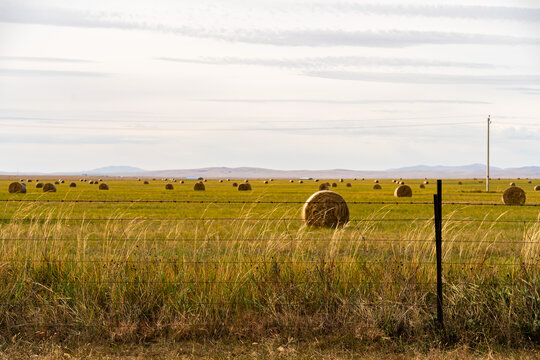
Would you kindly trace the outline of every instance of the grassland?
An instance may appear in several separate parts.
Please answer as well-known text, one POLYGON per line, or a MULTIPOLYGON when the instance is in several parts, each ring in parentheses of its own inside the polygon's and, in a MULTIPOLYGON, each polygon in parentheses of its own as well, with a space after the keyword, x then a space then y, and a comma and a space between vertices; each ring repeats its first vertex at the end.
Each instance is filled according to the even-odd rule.
MULTIPOLYGON (((27 194, 7 194, 9 179, 0 180, 0 219, 0 312, 0 337, 8 343, 14 336, 32 341, 136 343, 161 340, 176 341, 219 339, 254 341, 270 337, 300 341, 320 341, 331 347, 354 348, 362 344, 379 344, 383 348, 451 346, 537 348, 540 343, 540 234, 539 207, 526 207, 453 204, 443 205, 443 250, 446 329, 442 332, 436 325, 433 205, 434 181, 420 190, 420 180, 404 180, 413 190, 413 198, 397 199, 392 196, 395 185, 389 180, 381 180, 382 190, 372 190, 373 180, 346 180, 335 188, 349 203, 352 221, 343 229, 316 229, 305 227, 299 217, 302 204, 318 187, 318 183, 251 180, 253 191, 239 192, 228 181, 207 180, 205 192, 193 191, 193 180, 174 184, 174 190, 165 190, 166 181, 106 180, 111 190, 101 192, 96 185, 76 181, 77 188, 69 188, 70 180, 57 186, 57 193, 44 193, 29 182, 27 194)), ((485 185, 471 179, 443 181, 443 202, 501 204, 502 191, 513 181, 527 192, 527 204, 540 204, 540 192, 532 190, 539 181, 513 180, 493 180, 490 193, 483 192, 485 185)))

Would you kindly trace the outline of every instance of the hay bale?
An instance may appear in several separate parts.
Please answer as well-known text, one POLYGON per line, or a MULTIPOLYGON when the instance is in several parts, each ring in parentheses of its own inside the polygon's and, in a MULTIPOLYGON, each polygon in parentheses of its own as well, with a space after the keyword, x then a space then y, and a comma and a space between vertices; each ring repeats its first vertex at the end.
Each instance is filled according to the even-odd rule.
POLYGON ((250 180, 246 179, 245 178, 244 183, 248 183, 249 181, 250 180))
POLYGON ((43 188, 43 183, 39 183, 39 181, 36 185, 36 188, 43 188))
POLYGON ((426 185, 430 184, 429 183, 429 181, 425 180, 424 183, 426 185))
POLYGON ((347 183, 346 186, 347 187, 352 187, 352 184, 351 183, 347 183))
POLYGON ((59 181, 55 181, 55 184, 60 184, 60 182, 59 181))
POLYGON ((61 185, 62 184, 66 182, 64 180, 60 180, 61 185))
MULTIPOLYGON (((28 184, 29 183, 33 181, 32 179, 27 179, 28 184)), ((530 182, 530 181, 529 180, 529 182, 530 182)))
POLYGON ((423 189, 425 189, 425 185, 424 184, 420 184, 420 188, 423 189))
POLYGON ((230 178, 227 178, 228 183, 230 180, 230 178))
POLYGON ((268 184, 268 181, 266 180, 262 182, 265 184, 268 184))
POLYGON ((100 178, 100 179, 97 180, 100 182, 104 181, 100 178))
POLYGON ((290 183, 294 183, 294 180, 290 179, 292 180, 289 180, 290 183))
POLYGON ((333 187, 337 187, 337 183, 332 183, 331 186, 333 187))
POLYGON ((71 182, 69 186, 70 187, 75 187, 78 185, 74 182, 71 182))
POLYGON ((382 189, 381 185, 377 184, 376 183, 373 187, 373 189, 377 190, 382 189))
POLYGON ((180 184, 184 184, 184 180, 182 180, 181 179, 180 184))
POLYGON ((400 185, 404 185, 406 184, 402 181, 400 181, 399 183, 400 185))
POLYGON ((203 182, 199 182, 194 185, 194 190, 197 191, 205 191, 205 186, 203 182))
POLYGON ((148 181, 144 181, 143 184, 149 184, 149 182, 148 181))
POLYGON ((343 197, 337 193, 327 190, 314 193, 305 203, 302 210, 302 217, 306 225, 317 227, 340 227, 345 225, 349 220, 349 209, 347 204, 343 197))
POLYGON ((99 183, 99 190, 109 190, 109 186, 105 183, 101 183, 100 185, 99 183))
POLYGON ((223 183, 223 180, 221 179, 220 178, 219 183, 223 183))
POLYGON ((302 184, 303 182, 303 180, 299 180, 299 183, 302 184))
POLYGON ((314 182, 319 182, 319 179, 315 179, 314 182))
POLYGON ((54 184, 50 183, 47 183, 43 185, 43 192, 56 192, 56 188, 54 184))
POLYGON ((516 183, 512 182, 509 184, 511 187, 515 186, 515 184, 516 183))
POLYGON ((483 183, 483 180, 479 180, 478 183, 483 183))
POLYGON ((341 178, 340 177, 339 182, 344 182, 344 180, 345 179, 341 178))
POLYGON ((460 181, 458 181, 458 185, 462 185, 462 182, 460 181))
POLYGON ((232 185, 234 187, 238 187, 238 185, 235 181, 232 185))
POLYGON ((141 181, 141 178, 138 178, 137 181, 141 181))
POLYGON ((379 180, 374 180, 374 183, 379 183, 379 180))
POLYGON ((168 190, 172 190, 174 189, 173 185, 169 183, 170 184, 166 184, 165 189, 168 190))
POLYGON ((80 182, 84 182, 84 179, 80 178, 82 179, 79 179, 80 182))
POLYGON ((327 182, 325 183, 321 183, 319 186, 319 191, 328 190, 329 190, 330 186, 331 185, 327 182))
POLYGON ((535 191, 540 191, 540 185, 536 185, 534 188, 535 191))
POLYGON ((394 194, 395 197, 412 197, 412 189, 407 185, 400 185, 395 189, 394 194))
POLYGON ((241 191, 248 191, 252 190, 251 184, 247 183, 242 183, 238 186, 238 190, 241 191))
MULTIPOLYGON (((531 184, 533 182, 530 180, 528 180, 528 183, 531 184)), ((31 181, 31 180, 30 179, 30 181, 31 181)))
POLYGON ((8 190, 9 193, 26 193, 26 184, 21 182, 14 182, 9 185, 8 190))
POLYGON ((502 200, 505 205, 522 205, 525 203, 526 199, 526 195, 524 191, 520 188, 515 186, 511 186, 504 191, 502 196, 502 200))

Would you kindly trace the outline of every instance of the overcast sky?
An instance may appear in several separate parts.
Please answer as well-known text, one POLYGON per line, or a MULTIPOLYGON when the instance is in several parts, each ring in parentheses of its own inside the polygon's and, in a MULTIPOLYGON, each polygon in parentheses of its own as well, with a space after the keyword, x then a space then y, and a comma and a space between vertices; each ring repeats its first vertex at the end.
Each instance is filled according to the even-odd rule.
POLYGON ((62 0, 0 0, 0 171, 77 171, 112 165, 129 165, 151 170, 216 166, 248 166, 284 169, 317 169, 340 168, 373 170, 415 165, 456 165, 486 162, 486 116, 492 115, 492 165, 501 167, 540 166, 540 1, 412 1, 378 2, 335 0, 218 0, 168 1, 102 0, 84 1, 62 0))

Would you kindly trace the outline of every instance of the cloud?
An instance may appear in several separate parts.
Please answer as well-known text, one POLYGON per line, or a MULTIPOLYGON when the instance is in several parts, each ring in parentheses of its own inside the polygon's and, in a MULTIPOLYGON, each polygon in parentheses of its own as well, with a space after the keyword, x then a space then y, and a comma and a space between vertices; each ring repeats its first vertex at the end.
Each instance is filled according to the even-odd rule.
POLYGON ((234 42, 283 46, 303 46, 320 47, 353 46, 389 48, 399 48, 420 45, 438 45, 461 44, 488 45, 540 45, 540 38, 530 38, 468 33, 428 31, 405 31, 399 30, 377 31, 350 31, 327 29, 284 30, 237 29, 216 29, 212 30, 185 26, 169 26, 162 24, 153 24, 141 21, 126 20, 121 14, 103 12, 93 13, 35 5, 31 6, 26 6, 18 2, 8 1, 0 5, 0 22, 5 22, 95 28, 109 28, 129 30, 144 30, 166 32, 190 37, 212 39, 234 42))
POLYGON ((46 62, 51 63, 49 62, 58 63, 94 63, 94 61, 79 59, 61 58, 39 57, 12 56, 0 56, 0 61, 14 61, 37 62, 46 62))
POLYGON ((439 103, 456 104, 490 104, 490 102, 483 101, 463 100, 432 99, 396 99, 374 100, 337 100, 315 99, 203 99, 199 101, 212 102, 248 103, 309 103, 332 104, 342 105, 369 104, 383 104, 402 103, 406 104, 419 103, 431 103, 435 104, 439 103))
POLYGON ((185 58, 157 57, 157 60, 172 62, 220 65, 251 65, 300 69, 311 68, 318 68, 372 66, 411 67, 450 67, 476 69, 494 68, 494 65, 482 63, 446 61, 424 59, 402 58, 366 57, 352 56, 333 56, 331 57, 314 57, 274 59, 252 58, 224 57, 219 58, 213 57, 206 57, 193 59, 185 58))
POLYGON ((540 89, 534 88, 530 88, 517 87, 513 88, 508 88, 504 90, 508 90, 515 91, 528 95, 540 95, 540 89))
POLYGON ((28 77, 105 77, 109 76, 109 74, 98 72, 76 71, 70 71, 48 70, 38 70, 16 69, 0 69, 0 76, 28 77))
POLYGON ((307 71, 303 73, 308 76, 329 79, 359 81, 374 82, 409 83, 424 84, 460 84, 483 85, 500 85, 523 84, 536 85, 540 84, 540 75, 492 75, 480 76, 458 75, 441 74, 419 73, 387 73, 365 72, 339 71, 307 71))

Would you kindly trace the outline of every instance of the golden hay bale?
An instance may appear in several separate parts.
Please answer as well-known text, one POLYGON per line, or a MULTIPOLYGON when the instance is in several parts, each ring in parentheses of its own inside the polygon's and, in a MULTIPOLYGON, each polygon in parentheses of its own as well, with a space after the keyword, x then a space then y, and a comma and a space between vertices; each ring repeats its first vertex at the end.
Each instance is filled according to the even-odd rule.
POLYGON ((425 185, 429 184, 429 181, 425 180, 424 183, 425 185))
POLYGON ((75 187, 78 185, 74 182, 71 182, 69 186, 71 187, 75 187))
POLYGON ((56 188, 54 184, 50 183, 47 183, 43 185, 43 192, 56 192, 56 188))
POLYGON ((245 178, 244 183, 248 183, 249 181, 250 180, 246 179, 245 178))
POLYGON ((526 195, 524 191, 520 188, 515 186, 512 186, 508 188, 503 192, 502 199, 503 203, 507 205, 522 205, 525 203, 526 199, 526 195))
POLYGON ((235 181, 232 185, 234 187, 238 187, 238 185, 235 181))
POLYGON ((60 184, 60 182, 59 181, 55 181, 55 184, 60 184))
POLYGON ((104 181, 100 178, 100 179, 97 180, 100 182, 104 181))
POLYGON ((238 190, 241 191, 248 191, 252 190, 251 184, 247 183, 242 183, 238 186, 238 190))
POLYGON ((374 183, 379 183, 379 180, 374 180, 374 183))
POLYGON ((18 181, 23 182, 24 182, 24 179, 21 179, 18 181))
MULTIPOLYGON (((31 182, 34 180, 30 179, 27 179, 27 182, 31 182)), ((530 184, 530 181, 529 182, 530 184)))
POLYGON ((321 183, 319 186, 319 191, 328 190, 329 190, 330 186, 331 185, 327 182, 325 183, 321 183))
POLYGON ((339 182, 344 182, 344 180, 345 179, 341 178, 340 177, 339 182))
POLYGON ((266 180, 262 182, 265 184, 268 184, 268 181, 266 180))
POLYGON ((60 180, 61 185, 62 184, 66 182, 64 180, 60 180))
POLYGON ((43 188, 43 183, 39 183, 39 181, 36 185, 36 188, 43 188))
POLYGON ((148 181, 144 181, 143 185, 144 184, 149 184, 149 182, 148 181))
POLYGON ((347 187, 352 187, 352 184, 351 183, 347 183, 346 186, 347 187))
POLYGON ((314 182, 319 182, 319 179, 315 179, 314 182))
POLYGON ((302 184, 303 182, 303 180, 299 180, 299 183, 302 184))
POLYGON ((376 183, 373 187, 373 189, 377 190, 382 189, 381 185, 377 184, 376 183))
POLYGON ((290 183, 294 183, 294 180, 290 179, 292 180, 289 180, 290 183))
POLYGON ((306 225, 318 227, 337 227, 344 226, 349 220, 349 209, 347 204, 343 197, 337 193, 328 190, 324 190, 315 193, 307 200, 302 209, 302 217, 306 225))
POLYGON ((399 183, 400 185, 404 185, 406 184, 402 181, 400 181, 399 183))
POLYGON ((512 182, 508 185, 513 186, 515 186, 515 184, 516 183, 512 182))
POLYGON ((479 180, 478 183, 483 183, 483 180, 479 180))
POLYGON ((458 185, 462 185, 462 182, 460 181, 458 181, 458 185))
POLYGON ((168 190, 172 190, 174 189, 173 185, 169 183, 170 184, 166 184, 165 189, 168 190))
POLYGON ((423 189, 425 189, 425 185, 424 184, 420 184, 420 188, 423 189))
POLYGON ((101 183, 99 186, 99 190, 109 190, 109 186, 105 183, 101 183))
POLYGON ((184 184, 184 180, 181 180, 180 183, 183 184, 184 184))
POLYGON ((536 185, 534 188, 535 191, 540 191, 540 185, 536 185))
POLYGON ((204 179, 204 182, 207 182, 207 179, 204 179))
POLYGON ((140 177, 139 179, 138 177, 137 181, 141 181, 140 177))
POLYGON ((83 182, 85 180, 81 178, 81 179, 78 180, 81 182, 83 182))
POLYGON ((196 191, 205 191, 205 187, 204 183, 200 182, 196 183, 195 182, 194 189, 196 191))
MULTIPOLYGON (((530 180, 528 180, 528 183, 531 184, 533 182, 530 180)), ((30 179, 29 181, 31 181, 30 179)))
POLYGON ((333 187, 337 187, 337 183, 332 183, 331 186, 333 187))
POLYGON ((394 194, 395 197, 412 197, 412 189, 407 185, 400 185, 395 189, 394 194))
POLYGON ((227 181, 230 181, 230 178, 227 178, 227 181))
POLYGON ((222 183, 224 181, 221 179, 220 178, 219 183, 222 183))
POLYGON ((14 182, 9 185, 8 190, 9 193, 26 193, 26 184, 24 183, 18 182, 14 182))

